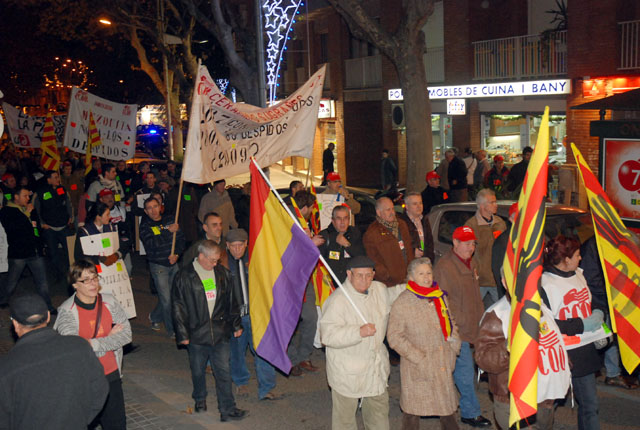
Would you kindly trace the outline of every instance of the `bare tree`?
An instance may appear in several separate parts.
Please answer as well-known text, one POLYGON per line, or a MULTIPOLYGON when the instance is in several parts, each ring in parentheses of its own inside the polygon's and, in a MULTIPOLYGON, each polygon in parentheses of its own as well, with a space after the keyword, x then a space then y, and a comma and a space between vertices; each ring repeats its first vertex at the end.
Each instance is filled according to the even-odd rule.
POLYGON ((427 94, 427 79, 423 60, 426 44, 422 29, 434 9, 434 0, 402 0, 403 15, 394 33, 387 32, 365 9, 366 0, 328 0, 347 23, 351 32, 357 37, 368 41, 379 49, 395 66, 400 82, 404 98, 407 139, 407 189, 422 189, 424 173, 433 169, 433 147, 431 129, 431 106, 427 94))

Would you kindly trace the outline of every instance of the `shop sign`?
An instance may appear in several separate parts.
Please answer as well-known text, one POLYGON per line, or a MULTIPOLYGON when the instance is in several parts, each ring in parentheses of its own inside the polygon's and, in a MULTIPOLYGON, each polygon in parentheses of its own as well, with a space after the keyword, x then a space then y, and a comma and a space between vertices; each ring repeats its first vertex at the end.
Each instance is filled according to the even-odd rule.
MULTIPOLYGON (((518 82, 491 83, 467 85, 428 87, 429 99, 446 99, 455 97, 474 98, 510 97, 523 96, 543 96, 571 94, 571 79, 560 79, 558 80, 549 80, 518 82)), ((389 89, 388 94, 388 100, 403 100, 402 89, 389 89)))
POLYGON ((583 79, 582 88, 583 98, 607 97, 613 95, 623 93, 635 89, 640 88, 640 77, 605 77, 601 78, 583 79))
POLYGON ((447 115, 466 115, 466 99, 447 99, 447 115))
POLYGON ((318 118, 322 119, 325 118, 335 118, 335 101, 328 99, 321 99, 319 105, 318 118))
POLYGON ((614 207, 618 209, 620 217, 627 220, 640 220, 640 140, 634 139, 604 139, 604 188, 614 207))

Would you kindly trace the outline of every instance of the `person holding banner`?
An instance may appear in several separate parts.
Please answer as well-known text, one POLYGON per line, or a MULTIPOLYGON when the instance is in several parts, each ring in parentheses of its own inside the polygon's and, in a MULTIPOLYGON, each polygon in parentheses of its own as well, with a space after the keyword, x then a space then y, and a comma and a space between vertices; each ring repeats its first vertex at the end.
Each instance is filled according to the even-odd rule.
POLYGON ((130 324, 126 313, 114 296, 100 293, 100 285, 96 267, 90 260, 79 260, 74 262, 69 271, 68 280, 76 292, 58 308, 58 315, 53 328, 62 335, 73 335, 82 337, 88 341, 103 367, 105 376, 109 384, 109 392, 106 403, 96 419, 104 430, 120 430, 126 428, 126 419, 124 399, 122 388, 121 374, 123 351, 123 346, 129 344, 132 340, 132 333, 130 324))
POLYGON ((353 215, 356 215, 360 213, 361 207, 360 203, 355 199, 352 193, 351 193, 342 186, 341 178, 339 174, 334 172, 332 172, 326 175, 327 184, 326 188, 321 194, 331 194, 336 195, 336 200, 346 203, 349 207, 353 215))
POLYGON ((83 248, 81 238, 88 236, 100 235, 104 233, 108 233, 117 232, 117 226, 111 223, 110 209, 105 203, 99 202, 92 206, 88 213, 84 227, 79 227, 77 234, 74 255, 75 260, 79 260, 84 259, 92 261, 96 265, 103 264, 106 266, 110 266, 118 261, 122 256, 120 250, 120 246, 112 253, 106 256, 101 256, 88 252, 83 248))
MULTIPOLYGON (((546 244, 545 251, 545 270, 541 278, 540 297, 551 310, 563 335, 570 337, 596 331, 602 328, 606 310, 602 308, 602 304, 592 301, 592 296, 579 265, 581 259, 580 250, 580 243, 577 239, 560 235, 546 244)), ((579 347, 567 351, 572 365, 571 372, 573 390, 578 406, 578 430, 596 430, 600 429, 598 414, 598 403, 595 373, 601 369, 602 361, 594 342, 584 344, 580 341, 579 347)))

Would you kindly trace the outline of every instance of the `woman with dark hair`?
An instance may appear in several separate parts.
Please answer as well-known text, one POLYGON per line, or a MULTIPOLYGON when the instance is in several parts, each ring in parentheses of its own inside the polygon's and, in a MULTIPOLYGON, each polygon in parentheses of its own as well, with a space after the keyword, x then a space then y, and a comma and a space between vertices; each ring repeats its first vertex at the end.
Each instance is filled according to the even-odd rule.
POLYGON ((100 294, 100 286, 95 264, 88 260, 81 259, 74 262, 69 271, 68 280, 76 292, 58 308, 58 316, 53 327, 62 335, 76 335, 87 339, 104 368, 104 373, 109 385, 109 392, 105 405, 95 421, 101 425, 104 430, 126 428, 126 418, 121 376, 123 346, 131 342, 132 338, 131 327, 125 311, 112 294, 100 294))
MULTIPOLYGON (((582 270, 578 266, 581 259, 580 252, 580 242, 576 239, 561 235, 547 243, 545 250, 545 269, 541 280, 542 288, 540 292, 543 300, 551 310, 562 334, 573 336, 598 330, 604 322, 604 309, 597 309, 594 303, 582 270)), ((571 367, 573 391, 578 405, 578 430, 588 430, 599 429, 598 408, 595 373, 601 368, 602 362, 593 342, 568 351, 571 367)))
POLYGON ((115 253, 108 256, 86 255, 83 251, 80 239, 82 237, 112 232, 117 232, 117 226, 110 223, 110 208, 104 203, 98 202, 91 207, 88 213, 83 227, 79 227, 75 245, 74 254, 75 260, 86 259, 92 261, 95 265, 102 263, 109 266, 115 263, 119 259, 123 257, 117 249, 115 253))

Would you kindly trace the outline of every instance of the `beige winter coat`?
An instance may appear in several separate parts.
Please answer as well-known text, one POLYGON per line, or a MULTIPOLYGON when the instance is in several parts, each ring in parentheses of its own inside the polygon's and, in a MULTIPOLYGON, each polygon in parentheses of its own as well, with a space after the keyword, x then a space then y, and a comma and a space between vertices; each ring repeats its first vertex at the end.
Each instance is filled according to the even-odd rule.
POLYGON ((453 379, 456 357, 460 350, 461 343, 458 337, 457 329, 454 322, 451 336, 448 342, 444 340, 435 305, 431 300, 419 298, 406 289, 394 303, 391 310, 387 334, 389 345, 400 354, 401 391, 400 406, 405 413, 421 416, 446 416, 454 413, 458 406, 458 396, 453 379))
POLYGON ((477 263, 480 277, 479 281, 479 285, 483 287, 496 287, 496 285, 492 270, 492 249, 495 239, 494 232, 504 232, 507 228, 504 220, 496 214, 493 217, 492 223, 487 223, 477 211, 474 216, 469 219, 465 224, 473 229, 477 238, 477 246, 473 258, 477 263))
POLYGON ((346 397, 355 398, 378 396, 386 391, 390 368, 387 349, 383 342, 386 334, 388 319, 392 303, 407 286, 401 285, 390 288, 379 282, 373 281, 367 294, 358 293, 347 278, 341 287, 329 296, 323 307, 323 313, 320 323, 321 342, 326 346, 326 367, 328 383, 333 390, 346 397), (367 321, 374 324, 376 328, 376 335, 364 338, 360 337, 360 327, 364 324, 349 302, 343 291, 345 289, 367 321))

